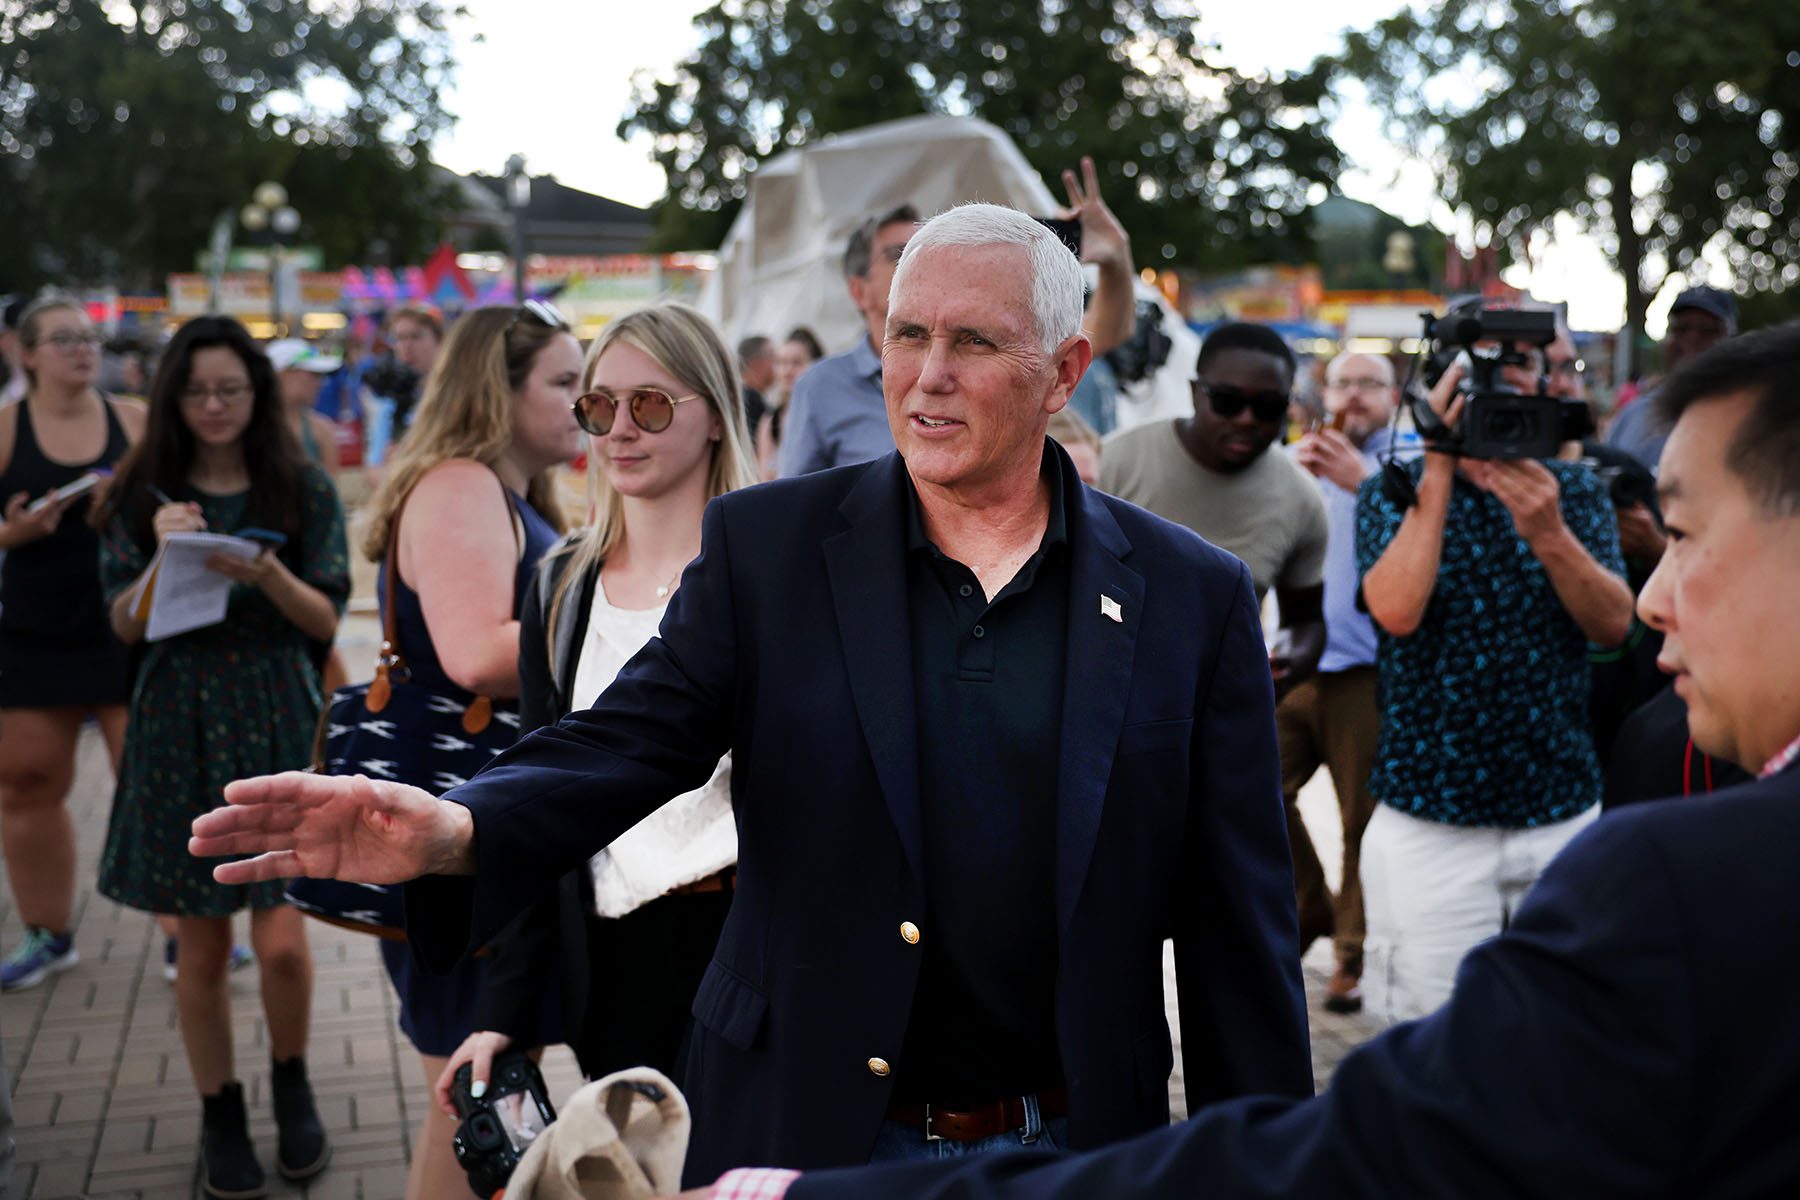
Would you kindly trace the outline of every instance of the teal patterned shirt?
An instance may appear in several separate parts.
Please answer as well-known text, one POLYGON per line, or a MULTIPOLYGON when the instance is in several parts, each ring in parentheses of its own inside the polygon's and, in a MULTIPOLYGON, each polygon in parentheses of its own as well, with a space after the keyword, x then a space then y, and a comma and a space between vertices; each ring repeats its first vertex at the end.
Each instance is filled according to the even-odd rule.
MULTIPOLYGON (((1517 531, 1503 503, 1458 477, 1449 503, 1438 576, 1421 626, 1406 638, 1377 631, 1381 733, 1370 789, 1376 800, 1424 819, 1455 825, 1516 828, 1554 823, 1577 815, 1600 800, 1601 776, 1590 725, 1588 641, 1559 599, 1544 568, 1517 531)), ((1626 572, 1617 540, 1617 518, 1604 485, 1587 466, 1553 461, 1544 463, 1560 483, 1563 522, 1602 566, 1623 578, 1626 572)), ((1396 534, 1405 513, 1384 494, 1379 473, 1366 481, 1358 496, 1356 549, 1359 575, 1366 575, 1396 534)), ((1424 471, 1422 458, 1407 465, 1415 483, 1424 471)))

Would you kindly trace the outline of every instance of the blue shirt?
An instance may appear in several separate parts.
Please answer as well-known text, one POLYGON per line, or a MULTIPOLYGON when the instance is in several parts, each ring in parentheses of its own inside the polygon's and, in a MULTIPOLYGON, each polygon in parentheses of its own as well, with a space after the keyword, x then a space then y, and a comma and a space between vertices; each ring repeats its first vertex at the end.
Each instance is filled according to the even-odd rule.
POLYGON ((1658 418, 1655 410, 1654 391, 1642 392, 1628 407, 1614 417, 1604 438, 1605 444, 1631 454, 1655 473, 1658 468, 1660 456, 1669 436, 1669 431, 1658 418))
MULTIPOLYGON (((1371 618, 1356 605, 1361 580, 1356 557, 1356 521, 1358 494, 1320 477, 1317 483, 1325 503, 1330 530, 1323 571, 1323 610, 1327 639, 1318 669, 1322 673, 1375 665, 1377 652, 1376 632, 1371 618)), ((1390 439, 1388 428, 1374 430, 1360 450, 1368 471, 1379 470, 1378 458, 1390 439)))
MULTIPOLYGON (((1554 823, 1580 814, 1600 799, 1601 779, 1588 713, 1590 683, 1587 639, 1557 597, 1544 567, 1517 532, 1503 503, 1457 478, 1448 507, 1439 571, 1421 627, 1405 638, 1378 632, 1380 741, 1370 787, 1375 799, 1413 815, 1451 825, 1517 828, 1554 823)), ((1559 481, 1563 522, 1603 567, 1624 578, 1615 514, 1606 490, 1592 470, 1575 463, 1544 462, 1559 481)), ((1365 481, 1357 499, 1357 565, 1365 575, 1395 536, 1405 514, 1384 495, 1379 474, 1365 481)), ((1407 464, 1414 481, 1422 475, 1423 462, 1407 464)))
POLYGON ((785 477, 869 461, 892 452, 896 448, 888 422, 881 380, 881 359, 866 335, 850 350, 822 359, 809 368, 794 385, 780 449, 780 474, 785 477))

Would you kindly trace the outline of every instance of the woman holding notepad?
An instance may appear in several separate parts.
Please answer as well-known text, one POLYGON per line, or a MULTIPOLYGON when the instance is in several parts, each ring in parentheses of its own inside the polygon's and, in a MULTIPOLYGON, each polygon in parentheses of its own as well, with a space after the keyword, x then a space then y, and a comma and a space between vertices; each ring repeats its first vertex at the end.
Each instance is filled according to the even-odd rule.
POLYGON ((109 630, 97 569, 97 540, 86 520, 91 493, 143 428, 142 406, 109 398, 94 387, 100 364, 99 337, 80 302, 55 296, 28 306, 18 322, 28 391, 23 401, 0 410, 0 549, 7 557, 0 574, 0 833, 8 878, 26 937, 0 964, 0 992, 32 987, 78 962, 71 931, 75 878, 75 836, 65 802, 73 780, 78 735, 85 718, 97 718, 115 768, 124 736, 128 652, 109 630))
POLYGON ((342 508, 327 473, 302 458, 284 418, 270 362, 242 326, 227 317, 199 317, 181 328, 168 349, 151 389, 145 437, 123 463, 100 511, 102 583, 109 598, 112 627, 126 644, 144 642, 99 883, 100 892, 132 908, 175 915, 179 926, 176 995, 183 1040, 202 1103, 202 1183, 209 1196, 262 1196, 265 1178, 249 1138, 242 1085, 235 1078, 227 982, 233 913, 248 906, 271 1048, 271 1092, 279 1132, 277 1162, 283 1177, 302 1180, 322 1170, 330 1155, 304 1067, 312 988, 312 966, 301 915, 283 902, 283 885, 222 886, 185 851, 190 824, 234 778, 308 767, 321 697, 311 646, 334 636, 350 587, 342 508), (146 642, 153 588, 138 586, 168 538, 199 532, 235 534, 253 528, 264 549, 250 557, 214 552, 203 568, 232 581, 223 620, 146 642))

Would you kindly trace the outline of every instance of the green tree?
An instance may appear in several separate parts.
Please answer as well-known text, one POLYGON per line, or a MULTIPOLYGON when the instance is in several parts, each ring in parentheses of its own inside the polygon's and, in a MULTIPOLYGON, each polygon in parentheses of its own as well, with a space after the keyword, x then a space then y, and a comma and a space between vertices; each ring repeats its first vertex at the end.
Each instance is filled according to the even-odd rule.
POLYGON ((1472 221, 1478 238, 1522 254, 1532 234, 1563 212, 1599 239, 1625 280, 1627 324, 1642 331, 1647 305, 1671 270, 1688 271, 1709 247, 1729 258, 1741 292, 1778 290, 1800 284, 1800 195, 1793 194, 1800 167, 1792 121, 1800 120, 1800 5, 1748 0, 1466 0, 1420 12, 1409 9, 1348 40, 1341 63, 1387 111, 1394 134, 1428 155, 1437 167, 1442 197, 1472 221))
POLYGON ((760 161, 818 137, 904 116, 935 112, 970 114, 992 122, 1012 137, 1033 167, 1051 182, 1086 152, 1100 164, 1102 193, 1132 235, 1140 262, 1209 268, 1309 256, 1308 223, 1297 218, 1336 176, 1340 161, 1320 111, 1328 75, 1322 70, 1277 81, 1212 65, 1193 5, 1176 0, 724 0, 695 18, 702 45, 664 81, 642 74, 619 134, 650 133, 668 190, 658 209, 658 241, 670 249, 719 244, 760 161))
POLYGON ((191 269, 216 217, 241 207, 263 178, 283 182, 305 222, 296 240, 320 245, 333 263, 359 260, 379 240, 401 261, 421 254, 438 236, 447 195, 433 177, 426 149, 447 121, 437 98, 452 66, 445 22, 455 11, 436 0, 313 0, 0 0, 0 179, 9 218, 0 222, 0 260, 11 264, 9 288, 53 281, 116 282, 135 289, 156 289, 167 271, 191 269))

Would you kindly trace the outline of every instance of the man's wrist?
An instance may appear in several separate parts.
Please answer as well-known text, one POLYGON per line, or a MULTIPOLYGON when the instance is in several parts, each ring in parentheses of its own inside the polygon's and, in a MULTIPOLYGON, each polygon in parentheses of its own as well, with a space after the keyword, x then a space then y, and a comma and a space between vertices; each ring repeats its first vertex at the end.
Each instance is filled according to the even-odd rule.
POLYGON ((1547 564, 1553 559, 1567 557, 1572 550, 1579 548, 1579 542, 1558 514, 1554 523, 1526 537, 1527 545, 1539 560, 1547 564))
POLYGON ((439 800, 440 812, 447 818, 449 829, 444 845, 430 874, 471 876, 476 873, 473 815, 466 806, 453 801, 439 800))

